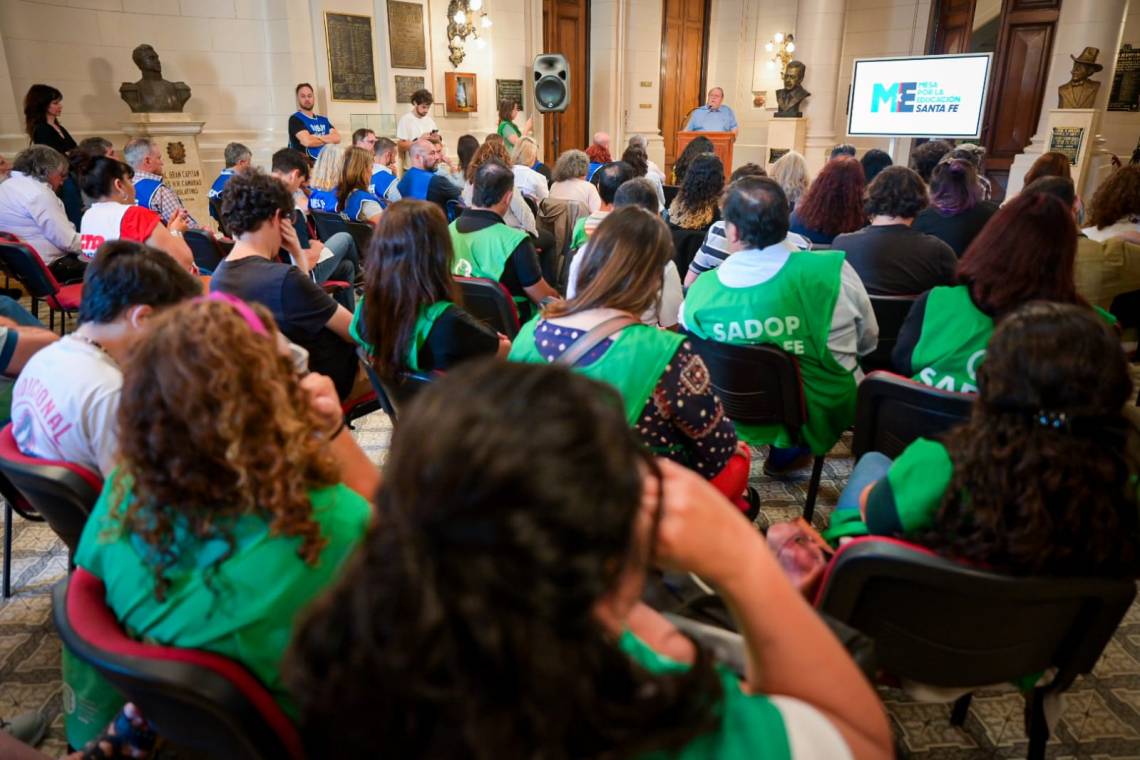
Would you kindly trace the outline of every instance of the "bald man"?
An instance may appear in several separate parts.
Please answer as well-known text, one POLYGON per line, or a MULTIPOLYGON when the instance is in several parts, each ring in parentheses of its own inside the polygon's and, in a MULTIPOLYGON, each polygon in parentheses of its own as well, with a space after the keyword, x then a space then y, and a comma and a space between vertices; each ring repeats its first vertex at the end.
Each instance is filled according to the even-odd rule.
POLYGON ((408 157, 410 165, 397 185, 400 198, 413 198, 430 201, 439 205, 445 212, 448 201, 460 198, 460 190, 445 177, 434 173, 438 159, 438 151, 431 141, 422 137, 411 143, 408 157))
POLYGON ((738 124, 735 116, 731 108, 723 104, 724 98, 724 90, 718 86, 709 90, 707 97, 707 104, 698 108, 693 111, 685 128, 686 131, 724 131, 731 132, 735 135, 738 131, 738 124))

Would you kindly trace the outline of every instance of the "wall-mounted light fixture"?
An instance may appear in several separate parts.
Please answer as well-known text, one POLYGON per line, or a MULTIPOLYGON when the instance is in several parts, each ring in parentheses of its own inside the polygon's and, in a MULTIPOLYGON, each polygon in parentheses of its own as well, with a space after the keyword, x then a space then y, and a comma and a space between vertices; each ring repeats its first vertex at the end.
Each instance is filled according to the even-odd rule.
POLYGON ((448 21, 447 32, 450 53, 449 60, 456 69, 465 58, 464 45, 469 38, 475 47, 480 50, 486 48, 486 41, 480 37, 480 29, 489 29, 493 24, 484 7, 484 0, 450 0, 447 12, 448 21))
POLYGON ((765 44, 765 51, 771 55, 767 65, 768 70, 773 70, 779 67, 779 73, 782 78, 787 65, 792 59, 796 48, 793 34, 777 32, 771 41, 765 44))

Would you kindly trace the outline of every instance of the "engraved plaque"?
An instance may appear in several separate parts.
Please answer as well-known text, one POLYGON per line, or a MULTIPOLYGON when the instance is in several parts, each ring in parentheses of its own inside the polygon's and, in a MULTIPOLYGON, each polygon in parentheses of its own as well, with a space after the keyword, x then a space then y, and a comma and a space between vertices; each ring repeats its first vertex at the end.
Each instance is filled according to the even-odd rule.
POLYGON ((413 2, 401 2, 397 0, 387 0, 391 57, 391 66, 395 68, 426 69, 426 52, 424 40, 424 32, 423 5, 413 2))
POLYGON ((1063 153, 1069 159, 1070 165, 1076 165, 1085 131, 1083 127, 1068 126, 1064 127, 1053 127, 1049 143, 1049 151, 1063 153))
POLYGON ((376 102, 377 92, 373 62, 372 31, 371 17, 339 13, 325 13, 326 35, 331 84, 331 96, 333 100, 347 101, 376 102))
POLYGON ((495 107, 504 100, 509 100, 517 104, 520 110, 524 110, 523 84, 523 80, 503 79, 496 79, 496 98, 495 107))
POLYGON ((411 76, 395 75, 395 81, 396 103, 410 103, 412 94, 418 90, 425 88, 425 78, 421 76, 411 76))

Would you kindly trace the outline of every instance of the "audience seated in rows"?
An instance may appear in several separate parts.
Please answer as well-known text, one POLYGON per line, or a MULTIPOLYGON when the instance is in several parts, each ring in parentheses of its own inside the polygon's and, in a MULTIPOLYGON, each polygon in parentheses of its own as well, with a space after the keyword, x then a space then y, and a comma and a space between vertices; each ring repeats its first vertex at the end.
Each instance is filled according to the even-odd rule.
POLYGON ((69 167, 67 159, 52 148, 35 145, 20 152, 13 161, 9 179, 0 185, 0 230, 13 234, 33 247, 57 279, 63 283, 75 282, 82 279, 85 264, 78 255, 82 247, 80 234, 67 216, 63 204, 56 193, 68 176, 69 167))
MULTIPOLYGON (((663 184, 666 178, 665 174, 655 162, 647 158, 647 174, 651 179, 655 179, 658 183, 663 184)), ((638 134, 634 134, 629 137, 627 148, 638 148, 648 155, 648 143, 644 135, 638 134)))
POLYGON ((189 212, 176 192, 164 182, 163 175, 165 169, 164 160, 158 144, 147 138, 133 138, 124 149, 124 159, 134 170, 133 182, 136 189, 136 203, 157 212, 162 219, 163 223, 169 225, 174 216, 180 212, 184 215, 189 228, 195 230, 206 230, 189 212))
POLYGON ((714 153, 714 145, 707 137, 697 136, 691 140, 674 160, 672 171, 673 176, 671 184, 679 186, 683 183, 689 167, 694 159, 700 155, 714 153))
POLYGON ((320 152, 313 166, 309 181, 309 186, 311 191, 308 205, 310 210, 326 213, 334 213, 340 210, 338 195, 338 187, 343 171, 346 155, 346 148, 336 145, 326 145, 320 152))
MULTIPOLYGON (((658 301, 647 308, 639 317, 643 324, 673 329, 678 323, 679 310, 683 299, 683 293, 677 268, 672 255, 664 263, 658 301)), ((649 179, 643 177, 625 180, 613 194, 612 210, 626 206, 636 206, 657 215, 658 209, 655 192, 649 179)), ((573 300, 584 283, 579 279, 583 263, 587 258, 589 244, 588 239, 572 258, 568 273, 567 298, 573 300)), ((620 162, 610 164, 602 168, 599 185, 608 194, 606 172, 613 172, 613 167, 620 166, 620 162)), ((625 172, 618 170, 617 175, 624 176, 625 172)), ((609 210, 602 218, 609 215, 609 210)))
POLYGON ((879 149, 869 149, 860 160, 860 162, 864 170, 865 181, 868 185, 885 169, 893 165, 893 162, 889 153, 879 149))
POLYGON ((217 209, 221 194, 226 184, 234 174, 249 167, 252 161, 252 152, 245 145, 235 142, 228 143, 223 152, 225 166, 211 186, 207 194, 208 200, 210 201, 209 212, 212 218, 217 222, 221 222, 217 209))
POLYGON ((1090 202, 1087 224, 1083 231, 1086 236, 1102 242, 1116 235, 1140 232, 1140 166, 1130 165, 1122 167, 1111 174, 1099 185, 1090 202))
MULTIPOLYGON (((787 201, 777 182, 768 178, 748 177, 731 184, 724 204, 725 234, 733 254, 718 268, 700 275, 687 293, 680 320, 686 329, 700 338, 735 344, 772 344, 795 356, 802 376, 808 417, 803 431, 788 431, 779 426, 736 425, 739 437, 753 446, 773 444, 766 471, 777 474, 805 460, 806 451, 791 447, 799 432, 811 451, 825 454, 854 420, 856 382, 862 376, 856 359, 873 351, 878 342, 878 326, 869 298, 856 272, 838 251, 790 251, 786 243, 789 221, 787 201)), ((842 156, 829 162, 828 166, 852 165, 862 175, 856 160, 842 156)))
POLYGON ((545 281, 534 244, 526 232, 507 225, 503 220, 514 195, 514 175, 506 164, 496 159, 490 159, 477 168, 473 176, 472 203, 449 227, 454 254, 453 274, 466 277, 479 277, 501 282, 511 294, 524 321, 534 313, 533 304, 538 304, 547 298, 559 298, 557 291, 545 281))
POLYGON ((155 314, 202 291, 201 283, 166 253, 132 241, 121 240, 104 243, 88 267, 76 330, 34 355, 25 365, 12 391, 12 432, 21 451, 27 455, 74 463, 106 477, 116 465, 119 443, 118 417, 124 369, 133 361, 131 350, 148 329, 155 314))
POLYGON ((909 167, 917 172, 928 185, 931 183, 934 169, 953 148, 951 144, 943 140, 931 140, 913 148, 910 155, 909 167))
POLYGON ((1136 577, 1139 540, 1134 463, 1125 460, 1123 407, 1135 394, 1118 337, 1093 311, 1071 304, 1031 302, 1008 315, 994 332, 986 359, 978 370, 978 397, 969 421, 937 440, 919 438, 893 461, 874 451, 859 461, 832 517, 829 538, 866 533, 904 537, 971 564, 1017 575, 1136 577))
POLYGON ((136 189, 132 181, 133 171, 130 166, 114 159, 100 156, 93 158, 81 153, 73 164, 83 192, 93 203, 83 216, 80 231, 83 258, 89 262, 104 243, 121 239, 146 244, 168 254, 184 268, 191 272, 194 268, 194 256, 181 234, 189 228, 185 214, 181 211, 174 214, 169 228, 163 224, 158 214, 150 209, 135 204, 136 189))
POLYGON ((650 162, 644 149, 639 145, 630 145, 622 155, 621 160, 630 165, 634 173, 634 177, 646 177, 654 184, 658 198, 658 207, 660 211, 666 208, 662 181, 659 174, 650 171, 650 162))
MULTIPOLYGON (((566 301, 558 301, 544 308, 539 320, 528 323, 515 339, 510 355, 511 360, 538 363, 566 362, 575 370, 615 387, 623 399, 626 419, 644 445, 655 453, 682 463, 710 479, 720 473, 736 453, 749 459, 738 447, 734 429, 712 389, 707 368, 681 334, 641 324, 641 315, 659 304, 663 267, 672 265, 673 246, 668 230, 657 216, 633 205, 609 213, 592 237, 589 246, 577 256, 582 262, 578 271, 576 294, 566 301), (607 330, 595 344, 591 330, 607 330)), ((731 498, 739 497, 746 483, 739 482, 731 498)))
POLYGON ((439 207, 426 201, 404 200, 393 205, 380 220, 366 258, 367 277, 364 295, 358 302, 350 329, 355 340, 366 349, 374 368, 381 377, 393 380, 408 372, 439 372, 448 370, 463 360, 484 355, 506 355, 511 342, 465 312, 457 283, 453 279, 454 254, 448 225, 439 207))
POLYGON ((725 183, 724 167, 719 157, 713 154, 704 154, 693 159, 678 192, 666 211, 666 219, 671 227, 688 230, 705 231, 720 217, 719 203, 725 183))
MULTIPOLYGON (((468 165, 466 172, 466 181, 460 197, 466 206, 473 205, 474 188, 475 178, 480 167, 493 160, 511 168, 514 175, 514 167, 502 141, 489 141, 480 146, 468 165)), ((537 241, 538 233, 537 222, 522 193, 515 184, 516 191, 512 193, 510 202, 503 216, 503 222, 508 226, 525 232, 530 235, 533 241, 537 241)))
POLYGON ((431 141, 422 137, 411 144, 408 155, 410 165, 396 185, 400 198, 406 198, 424 200, 435 203, 446 213, 448 201, 460 199, 460 190, 445 177, 441 176, 435 172, 439 159, 437 148, 431 141))
MULTIPOLYGON (((359 269, 359 254, 354 240, 349 232, 338 232, 321 241, 311 236, 309 225, 303 210, 296 205, 298 196, 309 176, 309 164, 303 154, 290 148, 282 148, 272 155, 271 174, 282 182, 294 201, 291 217, 299 249, 302 253, 302 260, 293 262, 319 284, 331 281, 355 283, 359 269)), ((333 296, 348 308, 352 306, 352 290, 344 289, 333 296)), ((330 146, 328 151, 341 150, 336 146, 330 146)))
POLYGON ((536 205, 540 205, 549 195, 549 186, 548 179, 533 168, 537 161, 538 151, 538 145, 532 137, 521 137, 514 147, 511 157, 512 170, 515 176, 515 186, 519 193, 531 199, 536 205))
POLYGON ((210 291, 220 291, 266 307, 281 331, 288 339, 308 352, 308 369, 332 378, 341 399, 358 398, 367 387, 367 380, 359 370, 349 329, 352 313, 344 304, 340 304, 313 281, 303 266, 306 260, 292 223, 293 199, 281 181, 258 170, 252 170, 232 178, 222 196, 222 218, 237 243, 216 269, 210 283, 210 291), (279 259, 282 248, 288 252, 294 263, 286 264, 279 259))
POLYGON ((383 202, 368 189, 372 181, 373 160, 374 154, 361 148, 349 147, 345 152, 345 159, 337 189, 337 206, 350 221, 374 223, 378 221, 383 210, 383 202))
POLYGON ((998 211, 957 264, 958 285, 936 287, 918 297, 901 329, 891 360, 897 372, 939 389, 961 392, 977 392, 977 369, 982 362, 996 323, 1009 313, 1029 301, 1040 300, 1087 305, 1075 290, 1073 270, 1077 243, 1076 227, 1070 209, 1053 195, 1023 193, 998 211))
POLYGON ((316 755, 368 756, 382 743, 421 757, 615 756, 756 757, 796 752, 797 756, 885 758, 892 754, 891 734, 880 702, 835 637, 786 580, 759 534, 717 491, 683 466, 651 459, 627 428, 616 393, 584 377, 553 367, 487 361, 460 368, 424 391, 413 414, 395 432, 376 504, 384 527, 369 530, 359 558, 300 621, 286 668, 308 750, 316 755), (746 643, 749 672, 745 681, 713 664, 712 656, 639 601, 652 564, 697 574, 726 594, 746 643), (534 420, 542 420, 541 445, 536 445, 534 420))
POLYGON ((872 295, 917 295, 937 286, 954 284, 957 259, 952 248, 937 238, 912 229, 915 218, 928 204, 926 185, 912 169, 893 165, 879 173, 866 190, 864 212, 871 224, 857 231, 836 236, 831 247, 846 253, 846 260, 859 275, 868 293, 872 295))
MULTIPOLYGON (((136 347, 123 379, 119 421, 120 464, 106 475, 105 487, 88 520, 75 557, 76 564, 104 582, 107 603, 129 635, 162 645, 208 651, 230 658, 252 672, 288 714, 297 715, 281 676, 281 661, 299 612, 333 583, 374 519, 366 494, 374 494, 380 477, 345 427, 332 381, 314 372, 301 376, 267 309, 215 293, 160 314, 136 347)), ((95 701, 97 694, 83 694, 91 679, 83 679, 78 698, 95 701)))
POLYGON ((383 201, 386 193, 396 180, 397 152, 396 142, 389 138, 383 137, 376 140, 373 147, 374 163, 368 191, 383 201))
MULTIPOLYGON (((696 253, 685 276, 684 287, 689 288, 700 274, 719 267, 731 253, 725 234, 725 222, 721 220, 713 223, 709 229, 700 249, 696 253)), ((753 163, 749 163, 735 169, 731 175, 729 185, 745 177, 763 177, 767 176, 763 168, 753 163)), ((799 235, 789 232, 784 241, 790 250, 805 250, 811 247, 811 243, 799 235)), ((724 195, 719 203, 723 207, 724 195)))
POLYGON ((771 174, 772 179, 780 185, 788 200, 789 208, 793 211, 810 186, 810 179, 806 160, 803 155, 795 151, 788 151, 773 164, 771 174))
POLYGON ((862 206, 865 181, 861 164, 851 156, 841 155, 826 163, 792 212, 790 226, 791 231, 801 235, 816 245, 830 245, 837 235, 852 232, 863 227, 866 221, 862 206))
POLYGON ((586 179, 589 167, 589 160, 585 152, 578 150, 567 150, 558 158, 553 171, 553 181, 550 187, 549 198, 555 200, 576 201, 584 204, 590 213, 596 212, 601 206, 601 200, 596 187, 586 179))
POLYGON ((592 182, 597 189, 601 200, 601 205, 597 211, 579 219, 575 224, 570 244, 571 250, 579 249, 614 208, 614 197, 619 187, 635 176, 633 167, 621 161, 607 163, 596 172, 592 182))
POLYGON ((930 182, 930 206, 920 212, 913 225, 914 229, 934 236, 946 242, 960 258, 998 209, 997 204, 983 199, 977 173, 973 164, 963 159, 952 158, 935 166, 930 182))

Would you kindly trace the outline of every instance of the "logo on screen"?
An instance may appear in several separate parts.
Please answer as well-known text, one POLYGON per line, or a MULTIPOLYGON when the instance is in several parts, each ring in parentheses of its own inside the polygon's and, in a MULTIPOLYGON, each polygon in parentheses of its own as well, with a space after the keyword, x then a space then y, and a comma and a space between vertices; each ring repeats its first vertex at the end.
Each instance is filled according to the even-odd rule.
POLYGON ((960 96, 946 96, 938 82, 898 82, 891 84, 874 83, 872 88, 871 103, 871 113, 878 113, 884 111, 893 113, 938 112, 957 111, 961 100, 960 96))

